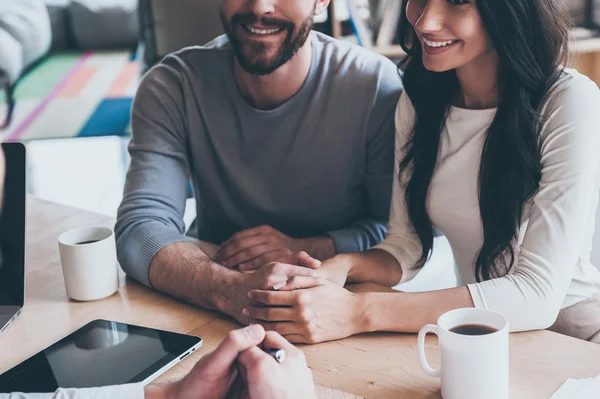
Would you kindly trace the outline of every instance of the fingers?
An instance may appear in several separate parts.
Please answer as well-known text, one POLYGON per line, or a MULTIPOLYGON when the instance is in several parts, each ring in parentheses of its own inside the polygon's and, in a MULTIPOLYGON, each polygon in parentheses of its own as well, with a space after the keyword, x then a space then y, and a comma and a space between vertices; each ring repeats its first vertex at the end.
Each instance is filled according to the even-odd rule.
POLYGON ((244 261, 239 263, 240 270, 254 270, 258 269, 264 265, 271 262, 278 261, 290 253, 291 251, 285 248, 283 248, 268 252, 264 253, 261 255, 249 261, 244 261))
POLYGON ((265 331, 263 327, 257 324, 254 324, 242 329, 231 331, 215 351, 210 354, 198 364, 202 364, 203 368, 210 368, 212 373, 225 373, 230 369, 235 360, 241 352, 246 350, 261 343, 265 336, 265 331))
POLYGON ((244 351, 238 356, 237 361, 245 370, 251 370, 261 378, 268 378, 268 368, 277 367, 277 361, 258 347, 254 346, 244 351))
POLYGON ((276 321, 292 321, 296 320, 296 312, 293 308, 287 307, 248 307, 243 310, 243 314, 255 320, 276 321))
POLYGON ((300 334, 303 332, 300 325, 295 322, 270 322, 258 320, 256 323, 262 326, 267 332, 270 331, 276 332, 283 336, 295 334, 300 334))
POLYGON ((296 353, 301 352, 298 348, 293 345, 286 339, 282 335, 275 331, 266 331, 265 338, 263 342, 263 347, 269 349, 273 348, 284 349, 287 355, 292 355, 296 353))
POLYGON ((307 338, 302 335, 298 334, 290 334, 284 336, 285 339, 292 343, 299 344, 308 344, 312 343, 307 338))
MULTIPOLYGON (((221 247, 215 258, 218 261, 224 264, 232 258, 254 247, 267 244, 271 238, 269 236, 261 235, 255 235, 253 236, 247 237, 232 241, 225 244, 221 247)), ((251 254, 246 253, 246 257, 251 254)), ((259 254, 253 256, 253 257, 259 255, 259 254)))
POLYGON ((298 253, 298 265, 301 266, 307 267, 313 269, 318 269, 321 265, 321 261, 312 257, 307 253, 303 251, 302 251, 298 253))
POLYGON ((249 293, 249 297, 255 301, 263 304, 275 306, 292 306, 298 304, 297 293, 293 292, 280 292, 268 290, 254 290, 249 293))
POLYGON ((264 234, 272 230, 270 226, 264 225, 257 227, 248 229, 240 231, 232 235, 226 242, 222 244, 221 249, 229 245, 233 242, 242 239, 253 236, 264 234))
POLYGON ((318 269, 321 265, 321 261, 311 257, 308 253, 303 251, 299 252, 293 253, 279 259, 278 261, 281 263, 306 267, 313 269, 318 269))
MULTIPOLYGON (((221 262, 225 266, 230 268, 248 262, 265 254, 279 249, 276 243, 264 242, 253 246, 242 249, 241 251, 234 255, 221 262)), ((235 246, 236 244, 231 245, 235 246)), ((261 238, 264 236, 260 236, 261 238)))
POLYGON ((275 289, 287 281, 292 277, 298 275, 308 277, 317 275, 315 271, 311 269, 299 266, 288 265, 276 262, 274 262, 264 266, 258 271, 254 273, 262 273, 263 279, 255 288, 259 289, 268 290, 275 288, 275 289))
POLYGON ((299 276, 297 275, 288 280, 287 284, 282 286, 281 284, 277 285, 277 291, 291 291, 305 289, 313 288, 319 286, 325 285, 329 282, 327 280, 319 277, 313 277, 299 276))

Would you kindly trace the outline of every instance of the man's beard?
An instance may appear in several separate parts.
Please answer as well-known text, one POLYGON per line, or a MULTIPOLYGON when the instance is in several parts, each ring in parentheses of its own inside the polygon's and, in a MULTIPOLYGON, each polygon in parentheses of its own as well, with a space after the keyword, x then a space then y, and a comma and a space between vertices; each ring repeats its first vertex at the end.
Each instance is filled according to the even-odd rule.
POLYGON ((257 75, 266 75, 270 74, 289 61, 305 43, 312 29, 314 22, 314 13, 311 13, 309 17, 303 22, 296 33, 294 23, 287 21, 266 17, 258 18, 253 13, 239 14, 234 15, 230 25, 221 9, 220 17, 225 30, 230 42, 235 55, 241 67, 249 73, 257 75), (246 29, 241 25, 250 25, 259 21, 266 28, 279 28, 286 32, 286 37, 277 50, 275 56, 267 58, 266 54, 269 46, 260 42, 244 43, 235 33, 237 28, 246 29))

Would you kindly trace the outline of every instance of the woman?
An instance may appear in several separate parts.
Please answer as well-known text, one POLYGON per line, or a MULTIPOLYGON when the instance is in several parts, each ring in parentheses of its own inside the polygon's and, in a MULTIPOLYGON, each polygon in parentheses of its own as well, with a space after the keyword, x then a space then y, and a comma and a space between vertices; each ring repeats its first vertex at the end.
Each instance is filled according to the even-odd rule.
POLYGON ((550 328, 559 332, 600 343, 600 273, 589 261, 600 175, 600 92, 593 82, 573 70, 565 70, 570 25, 568 13, 561 0, 404 0, 400 41, 409 55, 403 66, 406 92, 401 96, 396 115, 396 176, 388 235, 383 243, 366 253, 338 256, 324 263, 316 273, 322 279, 296 278, 280 290, 293 292, 250 292, 255 301, 274 306, 290 306, 282 309, 247 308, 246 313, 297 342, 316 342, 374 330, 415 332, 426 323, 434 323, 443 312, 456 308, 479 307, 497 311, 506 316, 513 331, 550 328), (411 280, 426 262, 433 245, 434 229, 443 232, 452 247, 460 287, 443 291, 416 293, 351 293, 339 287, 346 282, 369 281, 390 286, 411 280))

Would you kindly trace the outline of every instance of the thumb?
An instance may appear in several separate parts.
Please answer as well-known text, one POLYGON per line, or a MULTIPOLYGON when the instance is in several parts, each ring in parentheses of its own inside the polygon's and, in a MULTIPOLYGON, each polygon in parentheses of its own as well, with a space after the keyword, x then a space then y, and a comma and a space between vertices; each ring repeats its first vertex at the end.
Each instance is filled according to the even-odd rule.
POLYGON ((307 289, 325 285, 329 282, 323 278, 317 277, 293 276, 284 286, 277 286, 276 290, 281 291, 290 291, 302 289, 307 289))
POLYGON ((259 344, 264 340, 265 334, 265 329, 260 325, 254 324, 241 329, 231 331, 219 346, 211 353, 199 362, 194 368, 190 374, 204 370, 210 370, 210 374, 215 374, 228 373, 239 354, 244 351, 259 344))
MULTIPOLYGON (((250 386, 248 379, 249 375, 248 371, 254 371, 259 373, 264 372, 269 370, 264 367, 259 367, 260 362, 266 365, 276 366, 276 362, 271 356, 267 354, 261 349, 255 346, 248 349, 242 352, 238 357, 237 361, 243 370, 242 374, 243 374, 246 380, 246 384, 250 386)), ((259 376, 259 378, 268 378, 268 376, 259 376)))
POLYGON ((302 251, 298 253, 298 265, 301 266, 307 267, 313 269, 318 269, 321 265, 321 261, 310 256, 307 252, 302 251))

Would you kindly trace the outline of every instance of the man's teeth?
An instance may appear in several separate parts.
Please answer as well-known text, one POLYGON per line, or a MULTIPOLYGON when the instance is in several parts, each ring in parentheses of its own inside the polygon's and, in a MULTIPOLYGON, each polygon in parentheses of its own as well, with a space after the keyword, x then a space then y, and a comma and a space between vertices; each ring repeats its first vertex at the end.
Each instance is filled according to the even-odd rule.
POLYGON ((451 44, 455 42, 455 40, 453 40, 441 42, 430 41, 424 38, 423 37, 423 41, 430 47, 443 47, 451 44))
POLYGON ((261 35, 267 35, 277 33, 281 31, 281 28, 270 29, 266 30, 256 29, 250 26, 246 25, 244 25, 247 30, 254 34, 261 35))

